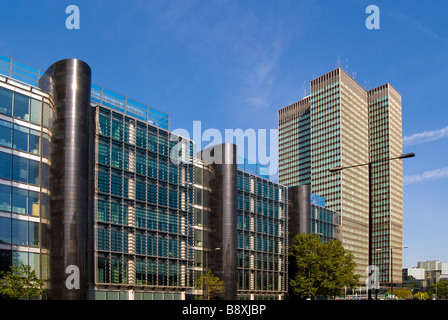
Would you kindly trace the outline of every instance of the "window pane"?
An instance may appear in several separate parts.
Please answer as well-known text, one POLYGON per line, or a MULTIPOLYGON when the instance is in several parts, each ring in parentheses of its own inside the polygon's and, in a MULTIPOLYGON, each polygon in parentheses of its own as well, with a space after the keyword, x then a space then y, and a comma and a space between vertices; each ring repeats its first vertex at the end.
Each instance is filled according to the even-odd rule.
POLYGON ((0 87, 0 113, 11 115, 12 113, 12 97, 13 93, 10 90, 3 88, 0 87))
POLYGON ((38 100, 34 99, 31 99, 31 122, 35 124, 40 125, 41 123, 42 105, 42 102, 38 100))
POLYGON ((41 206, 40 210, 42 218, 50 219, 50 197, 48 194, 42 193, 41 194, 41 206))
POLYGON ((100 142, 98 146, 98 162, 102 164, 109 165, 110 161, 109 149, 109 145, 105 144, 100 142))
POLYGON ((29 109, 29 97, 23 95, 15 92, 14 97, 14 116, 21 119, 28 121, 30 120, 29 109))
POLYGON ((7 244, 11 244, 11 219, 3 217, 0 217, 0 243, 7 244))
POLYGON ((39 162, 34 160, 29 159, 29 182, 30 184, 39 185, 39 162))
POLYGON ((50 157, 50 139, 51 139, 49 135, 45 133, 43 133, 42 136, 42 157, 49 159, 50 157))
POLYGON ((47 103, 43 103, 43 112, 42 123, 45 128, 50 129, 50 107, 47 103))
POLYGON ((42 172, 41 177, 42 177, 41 181, 41 185, 43 188, 50 189, 50 167, 48 164, 44 163, 42 163, 42 172))
POLYGON ((15 181, 28 183, 28 159, 13 155, 13 180, 15 181))
POLYGON ((35 130, 30 129, 29 140, 29 152, 34 154, 39 155, 40 153, 40 132, 35 130))
POLYGON ((28 232, 29 237, 28 244, 30 246, 35 246, 35 247, 39 246, 39 224, 34 222, 29 222, 28 232))
POLYGON ((23 214, 27 214, 27 210, 28 206, 27 201, 28 203, 28 190, 17 188, 13 188, 13 192, 12 199, 13 202, 12 209, 13 212, 23 214))
POLYGON ((13 148, 22 151, 28 152, 28 143, 29 129, 16 124, 14 124, 13 137, 13 148))
POLYGON ((11 188, 10 186, 0 185, 0 210, 10 212, 11 210, 11 188))
POLYGON ((13 155, 2 152, 0 152, 0 178, 10 180, 11 178, 12 158, 12 156, 13 155))
POLYGON ((3 146, 8 147, 12 147, 12 123, 6 121, 0 120, 0 145, 3 146))
POLYGON ((40 207, 39 198, 39 192, 29 190, 29 197, 28 202, 29 206, 28 210, 28 214, 34 216, 39 216, 40 207))
POLYGON ((12 219, 12 243, 16 245, 24 245, 24 246, 28 245, 28 223, 29 222, 15 219, 12 219))

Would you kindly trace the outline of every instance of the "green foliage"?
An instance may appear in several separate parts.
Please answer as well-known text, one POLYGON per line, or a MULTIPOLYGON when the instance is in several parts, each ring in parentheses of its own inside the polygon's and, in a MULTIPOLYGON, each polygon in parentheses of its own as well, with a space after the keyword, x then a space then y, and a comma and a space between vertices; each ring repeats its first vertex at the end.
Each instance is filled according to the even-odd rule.
POLYGON ((224 281, 220 279, 220 278, 216 276, 209 270, 207 274, 204 274, 196 281, 197 287, 202 289, 204 293, 204 297, 202 297, 206 300, 212 300, 225 291, 224 285, 224 281))
MULTIPOLYGON (((410 299, 414 296, 412 296, 412 291, 411 289, 401 288, 394 288, 393 292, 394 292, 395 297, 399 299, 410 299)), ((391 290, 388 290, 387 293, 391 293, 391 290)))
POLYGON ((428 300, 429 298, 429 296, 427 292, 421 293, 423 292, 418 292, 414 294, 414 299, 421 300, 428 300))
POLYGON ((4 277, 0 281, 0 294, 8 296, 13 299, 21 299, 25 297, 30 297, 38 295, 43 292, 44 281, 39 279, 29 265, 26 265, 21 262, 18 266, 10 268, 10 271, 6 272, 1 272, 0 275, 4 277))
POLYGON ((342 294, 345 287, 352 288, 356 286, 359 280, 359 276, 354 274, 354 270, 356 266, 351 253, 344 249, 340 241, 331 241, 323 243, 317 234, 300 234, 295 236, 293 243, 290 247, 289 251, 290 267, 290 285, 292 294, 300 298, 308 298, 312 299, 319 295, 334 297, 342 294))
POLYGON ((437 287, 436 289, 436 284, 432 284, 428 291, 428 293, 432 294, 434 297, 437 293, 437 297, 439 299, 447 299, 448 297, 448 282, 447 280, 437 281, 437 287), (437 292, 436 291, 437 288, 437 292))

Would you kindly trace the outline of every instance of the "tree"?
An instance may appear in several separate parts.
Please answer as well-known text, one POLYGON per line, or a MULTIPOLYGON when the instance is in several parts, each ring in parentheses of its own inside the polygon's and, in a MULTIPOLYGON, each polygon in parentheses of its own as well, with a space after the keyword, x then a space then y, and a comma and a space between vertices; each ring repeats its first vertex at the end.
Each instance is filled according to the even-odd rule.
POLYGON ((436 288, 436 284, 432 284, 428 291, 428 293, 432 294, 435 297, 437 294, 437 298, 440 299, 444 299, 448 298, 448 281, 446 280, 442 280, 437 282, 437 286, 436 288))
POLYGON ((43 292, 44 280, 40 280, 36 275, 29 265, 26 265, 21 262, 18 266, 11 266, 10 271, 6 272, 0 272, 3 277, 0 281, 0 294, 8 296, 13 299, 21 299, 25 297, 30 297, 38 295, 43 292))
POLYGON ((354 270, 356 265, 353 259, 353 255, 344 249, 340 241, 330 241, 323 243, 318 235, 314 234, 299 234, 294 237, 293 243, 289 248, 290 293, 295 297, 313 299, 318 295, 334 297, 342 294, 345 287, 352 288, 356 286, 359 280, 359 276, 354 274, 354 270))
POLYGON ((427 292, 421 293, 423 292, 418 292, 414 294, 414 299, 421 300, 428 300, 429 298, 429 296, 427 292))
MULTIPOLYGON (((396 297, 400 299, 411 299, 412 297, 412 291, 411 289, 401 288, 394 288, 394 292, 393 290, 395 297, 396 297)), ((391 294, 391 290, 388 290, 387 293, 391 294)))
POLYGON ((216 276, 209 270, 207 274, 203 274, 196 282, 198 287, 202 289, 204 294, 203 297, 206 300, 212 300, 214 299, 219 295, 225 292, 224 284, 224 281, 220 279, 220 278, 216 276))

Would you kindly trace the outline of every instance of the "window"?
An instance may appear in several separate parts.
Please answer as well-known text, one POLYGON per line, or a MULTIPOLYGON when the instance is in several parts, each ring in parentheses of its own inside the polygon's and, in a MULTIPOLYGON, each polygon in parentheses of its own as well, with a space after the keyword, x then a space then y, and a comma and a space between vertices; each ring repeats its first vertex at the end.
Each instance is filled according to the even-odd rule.
POLYGON ((98 200, 97 203, 97 220, 103 222, 109 222, 110 220, 109 203, 106 201, 102 200, 98 200))
POLYGON ((30 120, 29 107, 30 98, 24 95, 15 92, 14 97, 14 116, 21 119, 28 121, 30 120))
POLYGON ((42 133, 42 157, 47 158, 47 160, 50 156, 50 151, 51 139, 49 135, 45 133, 42 133))
POLYGON ((11 154, 0 152, 0 178, 8 180, 12 179, 11 178, 12 156, 11 154))
POLYGON ((98 162, 101 164, 108 165, 110 164, 109 145, 104 143, 100 142, 98 146, 98 162))
MULTIPOLYGON (((12 123, 2 120, 0 120, 0 145, 6 147, 12 147, 12 123)), ((1 110, 1 106, 0 108, 1 110)))
POLYGON ((40 209, 39 196, 39 192, 34 191, 30 190, 29 192, 28 203, 28 214, 34 216, 39 216, 40 209))
POLYGON ((39 224, 34 222, 28 222, 28 245, 36 247, 39 246, 39 224))
POLYGON ((98 250, 106 250, 106 251, 110 250, 110 231, 106 229, 98 228, 97 231, 97 242, 98 250))
POLYGON ((110 118, 106 116, 103 115, 99 115, 99 132, 100 134, 105 136, 110 137, 110 129, 111 131, 110 124, 110 118))
POLYGON ((123 141, 123 124, 121 121, 114 119, 112 121, 112 138, 116 139, 117 140, 123 141))
POLYGON ((29 180, 28 180, 30 184, 39 185, 39 162, 31 159, 29 161, 29 180))
POLYGON ((6 114, 7 115, 11 115, 12 113, 12 102, 13 92, 7 89, 0 87, 0 113, 6 114))
POLYGON ((21 151, 28 152, 28 148, 29 144, 28 139, 29 133, 29 129, 25 127, 15 124, 14 123, 13 138, 13 148, 21 151))
POLYGON ((28 198, 28 190, 16 188, 13 188, 12 201, 12 210, 14 213, 27 214, 28 204, 27 206, 28 198))
POLYGON ((98 188, 100 192, 110 193, 109 192, 109 180, 110 178, 108 173, 106 172, 100 172, 102 171, 98 172, 98 188))
POLYGON ((40 125, 41 124, 42 106, 42 102, 38 100, 34 99, 31 99, 31 122, 35 124, 40 125))
POLYGON ((35 130, 30 129, 29 140, 29 152, 33 154, 38 155, 40 154, 40 132, 35 130))
POLYGON ((137 153, 136 160, 136 173, 143 175, 146 175, 146 159, 145 155, 137 153))
POLYGON ((145 208, 141 208, 137 207, 135 210, 136 227, 145 228, 146 228, 146 212, 145 208))
POLYGON ((11 219, 3 217, 0 217, 0 243, 3 244, 11 244, 11 219))
POLYGON ((123 168, 123 154, 122 149, 114 147, 112 148, 111 159, 111 166, 121 169, 123 168))
POLYGON ((0 185, 0 210, 10 212, 11 210, 11 187, 9 186, 4 185, 0 185))
POLYGON ((28 181, 28 159, 24 158, 14 155, 13 158, 13 177, 12 177, 14 181, 27 183, 28 181))
POLYGON ((12 219, 12 244, 25 246, 28 245, 28 222, 22 220, 12 219))

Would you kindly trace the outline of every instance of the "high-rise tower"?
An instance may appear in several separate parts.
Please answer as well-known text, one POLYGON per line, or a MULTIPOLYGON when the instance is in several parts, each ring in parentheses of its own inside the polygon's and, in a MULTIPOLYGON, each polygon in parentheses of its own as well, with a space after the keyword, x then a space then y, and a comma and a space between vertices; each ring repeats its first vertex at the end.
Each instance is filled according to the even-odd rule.
POLYGON ((401 154, 401 96, 389 84, 367 91, 361 86, 340 67, 311 81, 311 94, 297 102, 279 110, 279 183, 289 185, 311 184, 311 192, 325 198, 327 207, 342 214, 342 239, 344 247, 353 253, 361 281, 365 281, 366 267, 370 264, 379 265, 382 276, 381 281, 388 282, 390 277, 389 258, 390 248, 394 247, 394 281, 400 281, 402 229, 402 169, 400 161, 390 162, 386 161, 373 166, 370 178, 367 166, 361 166, 333 173, 329 172, 330 168, 341 166, 346 167, 390 158, 401 154), (369 199, 369 178, 371 183, 372 199, 369 199))

